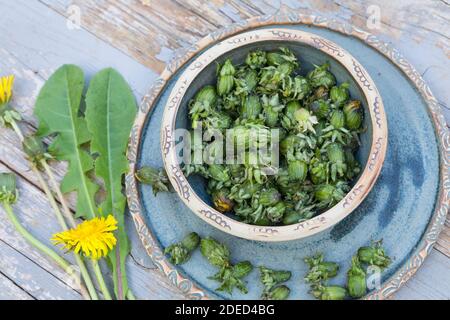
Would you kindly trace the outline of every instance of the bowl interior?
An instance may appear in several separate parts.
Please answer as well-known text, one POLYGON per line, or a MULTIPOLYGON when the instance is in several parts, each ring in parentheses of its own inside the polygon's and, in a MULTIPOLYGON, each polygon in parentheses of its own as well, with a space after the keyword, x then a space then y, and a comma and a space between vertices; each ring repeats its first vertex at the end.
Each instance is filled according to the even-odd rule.
MULTIPOLYGON (((336 77, 338 85, 348 81, 351 99, 356 99, 361 101, 364 107, 364 127, 367 128, 360 136, 361 144, 356 156, 362 167, 365 167, 368 159, 372 144, 372 125, 369 113, 367 109, 367 101, 361 89, 349 72, 346 68, 333 58, 325 53, 313 47, 299 42, 291 41, 264 41, 240 47, 225 53, 214 62, 209 64, 193 81, 183 98, 178 112, 176 116, 176 129, 182 128, 187 129, 191 129, 190 120, 188 114, 188 103, 203 86, 208 85, 215 85, 217 64, 222 62, 229 57, 235 65, 243 64, 249 51, 259 49, 267 51, 273 51, 283 46, 288 48, 294 52, 300 63, 300 74, 304 75, 313 69, 315 65, 320 65, 326 62, 330 63, 330 70, 336 77)), ((206 190, 207 181, 203 178, 197 175, 192 175, 188 180, 192 188, 203 201, 209 205, 212 205, 212 200, 206 190)), ((357 181, 358 177, 353 181, 357 181)))

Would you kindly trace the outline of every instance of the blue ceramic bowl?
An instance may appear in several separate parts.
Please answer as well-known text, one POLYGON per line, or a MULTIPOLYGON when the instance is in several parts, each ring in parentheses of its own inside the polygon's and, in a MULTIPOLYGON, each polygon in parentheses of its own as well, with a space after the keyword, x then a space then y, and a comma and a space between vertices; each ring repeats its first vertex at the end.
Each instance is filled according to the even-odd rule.
POLYGON ((354 57, 334 43, 319 36, 301 31, 277 28, 253 31, 238 35, 217 44, 207 50, 189 65, 180 76, 171 93, 163 115, 161 144, 164 163, 170 179, 180 197, 194 213, 208 223, 225 232, 247 239, 265 241, 280 241, 293 240, 309 236, 333 226, 351 213, 369 193, 379 174, 385 157, 387 142, 387 123, 381 97, 374 83, 365 69, 354 57), (257 49, 272 51, 285 46, 293 51, 299 60, 303 75, 318 65, 328 62, 332 73, 336 76, 338 83, 349 82, 351 98, 362 101, 364 108, 364 125, 367 129, 360 137, 362 143, 356 156, 364 169, 354 182, 353 188, 343 200, 334 207, 310 220, 290 226, 274 227, 264 227, 245 224, 234 219, 232 215, 225 215, 214 209, 210 196, 206 191, 207 181, 199 176, 192 176, 186 179, 179 166, 175 129, 190 129, 189 111, 188 103, 204 85, 215 85, 217 63, 221 63, 226 59, 231 59, 234 64, 242 64, 249 51, 257 49))

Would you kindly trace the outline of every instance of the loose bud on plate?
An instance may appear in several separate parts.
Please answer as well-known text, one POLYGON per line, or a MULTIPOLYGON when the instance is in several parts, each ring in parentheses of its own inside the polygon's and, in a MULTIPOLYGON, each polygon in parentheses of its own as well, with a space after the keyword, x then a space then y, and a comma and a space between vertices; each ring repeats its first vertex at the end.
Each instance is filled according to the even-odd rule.
POLYGON ((311 294, 317 299, 322 300, 343 300, 346 296, 347 293, 345 288, 344 288, 337 286, 329 286, 317 285, 319 286, 314 286, 312 292, 311 290, 311 294))
POLYGON ((281 285, 281 286, 276 287, 269 291, 264 292, 262 296, 262 300, 285 300, 289 297, 290 293, 290 289, 286 286, 285 285, 281 285))
POLYGON ((191 254, 198 246, 200 242, 200 238, 197 233, 193 232, 187 236, 179 243, 171 245, 165 249, 164 253, 170 256, 169 260, 174 264, 177 265, 184 263, 189 260, 191 254))
POLYGON ((275 270, 267 268, 263 266, 259 267, 260 273, 260 280, 263 285, 264 285, 266 290, 270 290, 271 289, 275 286, 284 282, 288 281, 291 277, 291 275, 292 275, 290 271, 279 270, 275 270))
POLYGON ((361 267, 358 257, 354 256, 352 259, 352 263, 351 267, 347 273, 347 284, 349 295, 354 298, 359 298, 363 297, 366 293, 367 289, 366 284, 366 274, 361 267))
POLYGON ((313 284, 318 283, 323 280, 327 280, 336 276, 339 270, 339 266, 337 263, 324 261, 324 258, 322 254, 318 254, 317 256, 305 258, 305 261, 308 265, 310 269, 308 274, 306 275, 305 280, 306 281, 313 284))
POLYGON ((13 204, 17 201, 18 197, 18 193, 16 183, 16 176, 12 173, 0 173, 0 202, 5 202, 9 204, 13 204))
POLYGON ((381 268, 385 268, 389 266, 392 260, 386 254, 384 250, 381 245, 381 240, 369 247, 363 247, 358 250, 358 257, 361 262, 377 266, 381 268))
POLYGON ((233 274, 235 277, 240 279, 243 278, 249 274, 253 269, 253 265, 248 261, 242 261, 233 266, 233 274))
POLYGON ((229 266, 230 253, 228 248, 214 239, 210 238, 206 238, 201 240, 200 248, 201 246, 201 252, 206 259, 213 265, 220 268, 229 266))
POLYGON ((170 187, 169 180, 165 171, 163 170, 158 170, 151 167, 144 167, 136 172, 136 177, 138 181, 142 183, 147 185, 151 185, 153 190, 154 195, 160 192, 168 192, 170 187))

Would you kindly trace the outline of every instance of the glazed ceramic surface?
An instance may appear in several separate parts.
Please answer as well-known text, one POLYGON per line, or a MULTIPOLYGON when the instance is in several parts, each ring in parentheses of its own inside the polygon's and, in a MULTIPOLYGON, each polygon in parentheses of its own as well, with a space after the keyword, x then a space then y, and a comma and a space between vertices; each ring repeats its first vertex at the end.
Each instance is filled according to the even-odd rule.
POLYGON ((273 242, 300 239, 313 235, 333 226, 351 213, 369 193, 379 174, 384 161, 387 143, 387 123, 382 100, 374 82, 361 64, 351 54, 334 43, 318 35, 292 29, 270 28, 246 32, 224 40, 202 53, 181 71, 168 98, 162 120, 161 131, 161 150, 166 171, 181 200, 199 217, 209 224, 224 232, 250 240, 267 241, 273 242), (215 84, 217 63, 222 63, 226 59, 232 59, 234 64, 242 64, 250 51, 258 49, 268 51, 275 50, 280 47, 287 47, 298 57, 301 69, 304 74, 314 69, 314 65, 321 65, 328 62, 332 73, 336 75, 338 83, 349 82, 351 98, 363 101, 365 113, 365 126, 368 130, 361 135, 361 147, 358 153, 358 159, 364 169, 345 198, 332 208, 307 221, 288 226, 272 227, 254 226, 237 221, 232 215, 227 216, 214 209, 209 196, 206 192, 207 180, 196 177, 186 179, 180 167, 178 152, 180 148, 178 144, 179 138, 175 134, 175 129, 190 129, 188 111, 188 103, 204 85, 215 84))
POLYGON ((277 269, 286 269, 293 272, 293 277, 287 284, 292 290, 291 299, 309 299, 307 284, 302 280, 307 270, 302 258, 323 251, 327 260, 336 261, 341 265, 341 273, 329 283, 344 285, 351 257, 360 246, 368 245, 371 240, 383 239, 386 250, 393 259, 391 266, 383 273, 381 286, 371 291, 367 297, 372 299, 385 298, 394 292, 413 275, 423 262, 442 228, 449 206, 449 136, 437 103, 426 85, 414 69, 394 50, 371 35, 344 25, 318 17, 296 16, 285 17, 267 17, 256 19, 210 36, 188 53, 186 57, 192 57, 215 41, 251 26, 256 27, 284 22, 293 23, 303 22, 310 25, 291 25, 282 27, 310 32, 331 40, 352 54, 365 68, 371 76, 382 96, 388 120, 389 140, 385 163, 377 182, 368 196, 352 214, 331 229, 308 238, 289 242, 269 243, 241 239, 217 230, 192 214, 176 194, 165 193, 154 197, 150 187, 137 185, 132 173, 142 165, 163 166, 159 137, 163 112, 169 96, 183 68, 184 58, 170 65, 142 105, 140 114, 132 133, 129 155, 131 163, 131 173, 127 178, 127 193, 131 212, 144 245, 150 256, 163 273, 190 298, 229 298, 258 299, 262 290, 257 269, 247 277, 249 294, 244 296, 235 290, 233 296, 214 293, 217 284, 207 278, 216 272, 197 251, 189 262, 179 267, 172 266, 163 255, 161 249, 177 241, 190 231, 197 231, 202 237, 211 236, 224 243, 231 248, 233 262, 249 260, 256 266, 262 265, 277 269), (359 37, 377 49, 371 47, 349 34, 359 37), (339 33, 313 25, 336 29, 339 33))

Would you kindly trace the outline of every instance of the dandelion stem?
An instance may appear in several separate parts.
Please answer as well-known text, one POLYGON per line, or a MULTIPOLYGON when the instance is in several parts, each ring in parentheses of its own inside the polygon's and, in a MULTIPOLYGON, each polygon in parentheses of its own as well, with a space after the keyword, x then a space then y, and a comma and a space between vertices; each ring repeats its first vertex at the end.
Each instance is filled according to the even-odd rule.
POLYGON ((93 269, 97 279, 98 283, 103 294, 105 300, 112 300, 112 297, 107 286, 105 282, 99 265, 97 260, 91 259, 93 269))
POLYGON ((136 300, 136 298, 130 288, 127 293, 127 299, 130 300, 136 300))
MULTIPOLYGON (((95 288, 91 278, 85 265, 82 259, 79 255, 74 253, 75 259, 80 270, 82 276, 87 287, 87 291, 83 285, 80 289, 85 299, 89 300, 91 299, 98 300, 98 295, 95 288)), ((41 173, 33 163, 31 167, 36 176, 48 199, 54 211, 58 221, 64 231, 68 229, 67 225, 55 200, 46 182, 43 178, 41 173)), ((22 132, 19 127, 16 121, 12 121, 11 125, 21 141, 23 141, 24 137, 22 132)), ((53 184, 54 188, 60 192, 59 186, 57 184, 53 184)), ((72 220, 68 219, 74 225, 75 225, 73 217, 71 216, 72 220)), ((42 160, 46 165, 48 167, 46 161, 42 160)))
POLYGON ((10 126, 11 125, 13 129, 19 137, 20 141, 23 141, 24 139, 24 137, 21 130, 20 129, 16 121, 15 122, 14 120, 10 122, 10 126))
POLYGON ((25 229, 19 221, 13 211, 12 207, 7 201, 3 201, 3 206, 6 212, 8 217, 16 229, 25 239, 29 243, 37 249, 51 258, 60 266, 65 270, 70 270, 71 264, 61 257, 53 250, 41 242, 25 229))
MULTIPOLYGON (((50 168, 45 160, 41 160, 41 164, 46 171, 47 174, 53 187, 56 192, 61 203, 65 214, 66 219, 68 219, 71 227, 75 227, 76 223, 74 218, 67 206, 65 199, 62 194, 54 176, 50 168)), ((95 288, 91 278, 85 265, 82 259, 78 253, 74 253, 75 258, 80 269, 82 275, 90 294, 92 300, 97 300, 99 299, 95 288)), ((67 225, 62 214, 61 213, 52 194, 49 189, 42 177, 39 170, 37 174, 39 178, 40 176, 41 183, 46 194, 51 204, 64 231, 68 229, 67 225)))

